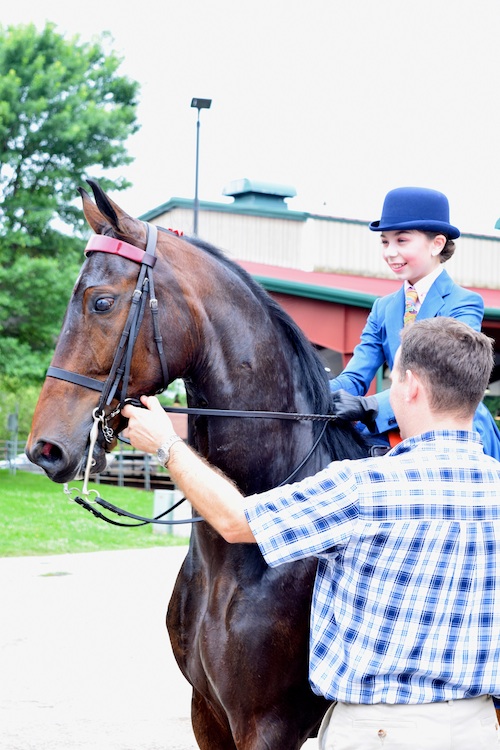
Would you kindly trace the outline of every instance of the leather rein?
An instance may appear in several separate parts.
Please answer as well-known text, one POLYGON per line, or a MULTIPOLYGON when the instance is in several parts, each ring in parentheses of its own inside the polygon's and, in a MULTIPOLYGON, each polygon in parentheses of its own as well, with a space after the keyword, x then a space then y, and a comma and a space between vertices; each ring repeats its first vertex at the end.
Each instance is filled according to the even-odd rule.
MULTIPOLYGON (((178 506, 187 498, 182 499, 167 510, 152 519, 129 512, 110 503, 100 496, 98 490, 88 489, 91 468, 94 463, 92 456, 100 428, 106 441, 110 444, 116 435, 108 422, 119 414, 125 403, 143 406, 137 399, 126 397, 134 347, 144 316, 148 295, 153 324, 154 338, 162 370, 163 384, 160 393, 168 384, 168 370, 158 318, 158 302, 155 295, 152 271, 156 262, 155 254, 158 230, 167 231, 145 222, 146 232, 146 251, 123 241, 103 235, 93 235, 86 246, 85 256, 95 252, 105 252, 121 256, 139 264, 140 268, 127 319, 107 379, 102 381, 61 368, 50 366, 45 375, 100 392, 99 404, 93 411, 93 423, 89 436, 89 446, 81 495, 77 488, 64 485, 64 493, 72 500, 102 520, 114 525, 124 527, 134 527, 150 524, 182 524, 199 522, 205 520, 198 516, 185 519, 163 519, 178 506), (116 515, 132 519, 136 523, 123 523, 108 517, 94 506, 96 505, 116 515), (119 405, 110 412, 106 413, 113 399, 119 400, 119 405)), ((260 418, 301 421, 312 420, 325 422, 319 435, 303 460, 279 486, 289 483, 307 462, 321 441, 329 422, 337 419, 332 414, 305 414, 284 412, 233 410, 224 409, 163 407, 163 411, 202 416, 260 418)))

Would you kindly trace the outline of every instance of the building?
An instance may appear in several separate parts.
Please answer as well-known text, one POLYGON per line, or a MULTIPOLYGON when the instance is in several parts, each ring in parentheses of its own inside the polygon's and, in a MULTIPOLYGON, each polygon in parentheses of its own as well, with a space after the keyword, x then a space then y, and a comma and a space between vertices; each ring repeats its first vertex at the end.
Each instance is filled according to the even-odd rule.
MULTIPOLYGON (((220 248, 252 274, 290 314, 320 351, 325 362, 335 376, 348 363, 375 299, 397 289, 400 282, 394 279, 381 257, 378 236, 368 230, 368 222, 291 210, 285 200, 296 195, 293 187, 243 180, 233 181, 222 193, 233 202, 200 202, 198 220, 199 236, 220 248)), ((485 301, 484 332, 495 339, 497 364, 490 388, 492 395, 500 395, 500 232, 498 237, 463 233, 457 242, 457 252, 445 265, 456 282, 479 292, 485 301)), ((190 234, 193 226, 193 200, 173 198, 140 217, 145 220, 190 234)), ((387 386, 386 373, 380 373, 377 382, 372 385, 372 392, 387 386)))

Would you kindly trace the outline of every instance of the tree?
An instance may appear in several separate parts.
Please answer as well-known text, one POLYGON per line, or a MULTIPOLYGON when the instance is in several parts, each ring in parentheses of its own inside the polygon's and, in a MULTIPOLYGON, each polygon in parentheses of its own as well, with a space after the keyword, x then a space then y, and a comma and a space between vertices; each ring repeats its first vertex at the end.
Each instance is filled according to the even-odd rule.
MULTIPOLYGON (((122 60, 109 49, 109 37, 106 33, 93 43, 81 43, 78 37, 66 40, 51 22, 40 32, 33 25, 0 28, 0 374, 40 380, 44 375, 81 260, 82 242, 86 229, 76 191, 92 170, 102 173, 130 163, 125 146, 126 139, 137 130, 136 115, 138 84, 116 73, 122 60)), ((124 179, 100 179, 103 188, 118 190, 130 186, 124 179)))

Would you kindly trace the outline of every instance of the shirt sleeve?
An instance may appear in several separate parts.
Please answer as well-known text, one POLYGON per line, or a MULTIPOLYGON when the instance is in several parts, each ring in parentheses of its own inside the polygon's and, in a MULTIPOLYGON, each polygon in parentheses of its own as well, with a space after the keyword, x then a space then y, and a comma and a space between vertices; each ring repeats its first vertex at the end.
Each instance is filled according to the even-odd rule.
POLYGON ((245 503, 245 513, 249 524, 263 555, 270 566, 318 555, 348 541, 358 517, 358 491, 354 475, 349 461, 331 463, 326 469, 297 483, 276 488, 267 492, 247 497, 245 503))

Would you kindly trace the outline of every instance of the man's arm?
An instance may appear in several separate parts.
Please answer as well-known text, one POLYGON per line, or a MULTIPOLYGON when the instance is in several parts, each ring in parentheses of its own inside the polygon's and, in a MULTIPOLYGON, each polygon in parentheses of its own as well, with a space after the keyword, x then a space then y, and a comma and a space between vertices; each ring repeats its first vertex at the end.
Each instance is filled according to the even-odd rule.
MULTIPOLYGON (((243 508, 243 496, 232 482, 220 472, 211 466, 182 441, 177 441, 171 447, 168 462, 168 471, 174 482, 201 516, 211 525, 229 542, 256 542, 247 520, 243 508)), ((121 413, 130 420, 125 434, 135 448, 154 454, 162 444, 175 434, 171 421, 156 398, 144 396, 140 398, 146 409, 137 408, 127 404, 121 413)))

